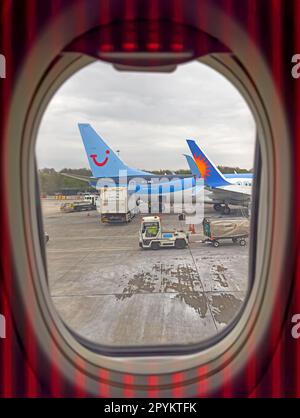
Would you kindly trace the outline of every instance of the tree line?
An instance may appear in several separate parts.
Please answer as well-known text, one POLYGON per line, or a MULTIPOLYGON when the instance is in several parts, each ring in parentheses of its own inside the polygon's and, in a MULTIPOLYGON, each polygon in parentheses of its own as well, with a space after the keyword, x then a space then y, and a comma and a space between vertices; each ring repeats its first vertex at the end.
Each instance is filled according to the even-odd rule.
MULTIPOLYGON (((75 169, 65 168, 57 172, 54 168, 44 168, 38 170, 39 181, 41 193, 46 194, 69 193, 88 192, 94 190, 87 181, 71 178, 63 175, 62 173, 71 174, 80 176, 91 177, 93 172, 86 168, 75 169)), ((190 170, 181 169, 176 171, 166 170, 153 170, 152 173, 159 175, 186 175, 191 174, 190 170)), ((221 172, 225 174, 234 172, 239 173, 249 173, 253 171, 236 167, 218 166, 221 172)))
POLYGON ((76 175, 89 177, 92 175, 91 170, 85 168, 77 169, 73 169, 65 168, 57 172, 54 168, 45 168, 38 170, 38 174, 41 193, 50 195, 58 193, 63 193, 67 191, 72 191, 75 193, 80 192, 91 191, 92 189, 88 182, 68 177, 61 174, 62 173, 72 174, 76 175))

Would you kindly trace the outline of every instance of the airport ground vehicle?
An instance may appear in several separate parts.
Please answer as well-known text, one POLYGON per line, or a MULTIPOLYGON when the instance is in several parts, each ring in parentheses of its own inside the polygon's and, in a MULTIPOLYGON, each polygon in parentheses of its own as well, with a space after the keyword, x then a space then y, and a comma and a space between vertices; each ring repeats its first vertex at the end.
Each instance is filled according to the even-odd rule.
POLYGON ((215 247, 219 247, 221 240, 230 240, 234 243, 238 243, 241 247, 246 245, 246 238, 248 238, 250 225, 249 220, 246 218, 235 219, 211 218, 204 218, 203 223, 203 230, 204 234, 207 238, 202 242, 211 243, 215 247))
POLYGON ((162 229, 161 220, 159 216, 150 216, 142 218, 141 226, 139 234, 139 244, 141 248, 146 249, 151 249, 156 250, 165 247, 170 247, 180 249, 184 249, 188 244, 188 234, 183 231, 171 230, 167 231, 162 229))
POLYGON ((130 196, 128 192, 128 188, 124 186, 125 187, 105 187, 100 189, 100 203, 99 208, 101 215, 101 222, 107 223, 130 222, 133 217, 138 213, 138 207, 134 199, 130 199, 130 196))
POLYGON ((70 202, 64 203, 61 205, 60 210, 63 212, 75 212, 86 211, 95 210, 95 204, 94 206, 91 202, 79 201, 73 201, 75 202, 70 202))
POLYGON ((98 195, 86 193, 84 195, 84 202, 86 202, 90 203, 94 206, 96 207, 96 203, 99 197, 98 195))

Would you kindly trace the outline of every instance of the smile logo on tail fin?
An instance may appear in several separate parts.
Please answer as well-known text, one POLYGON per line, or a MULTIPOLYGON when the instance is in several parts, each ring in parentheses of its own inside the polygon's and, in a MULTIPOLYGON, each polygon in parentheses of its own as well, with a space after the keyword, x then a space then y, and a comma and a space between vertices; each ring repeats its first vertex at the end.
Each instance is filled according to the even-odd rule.
MULTIPOLYGON (((97 154, 93 154, 91 155, 90 156, 90 157, 93 161, 95 165, 101 167, 105 166, 108 161, 108 156, 106 156, 104 160, 102 162, 98 162, 97 159, 97 154)), ((106 153, 107 155, 111 152, 108 150, 106 150, 106 153)))
POLYGON ((193 155, 194 157, 195 162, 200 173, 202 178, 205 179, 211 175, 211 170, 209 166, 209 162, 203 157, 201 159, 201 156, 196 157, 196 155, 193 155))

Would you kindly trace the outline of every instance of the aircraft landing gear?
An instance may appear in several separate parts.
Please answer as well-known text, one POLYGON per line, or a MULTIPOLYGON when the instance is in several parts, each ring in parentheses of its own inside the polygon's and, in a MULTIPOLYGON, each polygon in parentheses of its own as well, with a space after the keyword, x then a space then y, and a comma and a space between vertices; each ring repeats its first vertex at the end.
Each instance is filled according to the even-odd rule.
POLYGON ((229 206, 226 204, 219 204, 217 203, 213 205, 213 207, 216 212, 220 212, 222 214, 229 215, 231 211, 229 206))
POLYGON ((224 205, 223 207, 222 205, 222 214, 227 215, 229 215, 231 211, 229 206, 228 205, 224 205))
POLYGON ((220 204, 214 204, 213 207, 216 212, 221 212, 222 210, 222 205, 220 204))

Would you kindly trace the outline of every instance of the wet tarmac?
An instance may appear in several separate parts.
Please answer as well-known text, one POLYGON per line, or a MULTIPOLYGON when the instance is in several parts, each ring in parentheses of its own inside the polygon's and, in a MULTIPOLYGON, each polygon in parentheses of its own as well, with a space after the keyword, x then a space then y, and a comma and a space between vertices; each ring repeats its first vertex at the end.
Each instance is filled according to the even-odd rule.
MULTIPOLYGON (((49 287, 53 302, 62 319, 79 334, 92 341, 106 345, 131 345, 186 344, 197 343, 215 335, 234 320, 240 311, 246 296, 248 287, 248 246, 242 247, 225 241, 217 248, 201 243, 202 235, 202 226, 196 226, 196 234, 186 250, 166 249, 156 251, 140 249, 138 245, 139 215, 130 224, 114 225, 100 224, 98 212, 66 213, 59 213, 59 201, 43 200, 44 226, 50 237, 47 247, 47 258, 49 287)), ((183 221, 178 221, 178 216, 162 214, 161 217, 164 228, 174 227, 187 230, 183 221)), ((216 216, 210 208, 206 208, 206 215, 216 216)))

